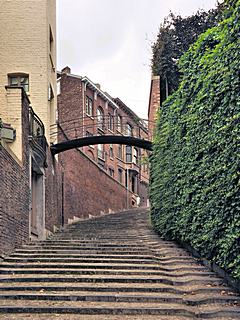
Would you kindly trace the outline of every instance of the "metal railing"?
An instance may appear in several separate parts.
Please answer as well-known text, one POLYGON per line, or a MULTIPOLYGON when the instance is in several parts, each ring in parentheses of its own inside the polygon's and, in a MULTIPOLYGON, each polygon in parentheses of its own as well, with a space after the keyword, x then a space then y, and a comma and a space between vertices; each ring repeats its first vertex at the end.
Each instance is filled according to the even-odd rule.
POLYGON ((73 119, 69 119, 65 121, 61 121, 58 123, 51 126, 51 137, 55 137, 62 133, 59 126, 63 129, 65 133, 70 135, 70 139, 85 137, 90 135, 104 135, 109 134, 116 135, 129 136, 151 140, 150 134, 148 130, 148 120, 143 119, 139 119, 135 122, 133 121, 129 121, 129 117, 121 117, 122 120, 120 124, 116 117, 112 117, 110 124, 108 116, 102 116, 101 119, 97 116, 83 116, 73 119))
POLYGON ((33 110, 32 107, 29 107, 29 136, 39 145, 40 145, 42 149, 46 152, 46 148, 47 144, 45 134, 45 130, 44 125, 41 120, 36 114, 33 110))

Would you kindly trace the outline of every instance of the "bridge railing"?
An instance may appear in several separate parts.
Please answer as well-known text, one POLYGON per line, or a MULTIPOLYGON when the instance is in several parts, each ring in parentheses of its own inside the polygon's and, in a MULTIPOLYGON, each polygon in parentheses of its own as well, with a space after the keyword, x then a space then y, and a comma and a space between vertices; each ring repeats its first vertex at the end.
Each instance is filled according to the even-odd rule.
POLYGON ((121 124, 116 117, 102 116, 85 116, 80 118, 69 119, 66 121, 60 121, 56 124, 51 127, 51 137, 62 135, 63 131, 70 139, 93 136, 94 135, 114 135, 131 136, 137 138, 141 138, 147 140, 152 140, 148 130, 148 120, 139 118, 134 121, 129 121, 129 117, 121 116, 121 124))

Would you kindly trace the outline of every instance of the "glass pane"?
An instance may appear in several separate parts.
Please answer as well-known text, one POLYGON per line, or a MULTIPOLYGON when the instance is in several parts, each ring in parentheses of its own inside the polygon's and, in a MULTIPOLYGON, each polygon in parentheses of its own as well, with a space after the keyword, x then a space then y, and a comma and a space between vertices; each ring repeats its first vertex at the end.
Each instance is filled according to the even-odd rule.
POLYGON ((29 90, 29 81, 28 77, 21 77, 20 79, 20 83, 23 87, 26 92, 30 91, 29 90))
POLYGON ((19 85, 18 84, 18 78, 16 77, 9 77, 9 84, 15 86, 19 85))

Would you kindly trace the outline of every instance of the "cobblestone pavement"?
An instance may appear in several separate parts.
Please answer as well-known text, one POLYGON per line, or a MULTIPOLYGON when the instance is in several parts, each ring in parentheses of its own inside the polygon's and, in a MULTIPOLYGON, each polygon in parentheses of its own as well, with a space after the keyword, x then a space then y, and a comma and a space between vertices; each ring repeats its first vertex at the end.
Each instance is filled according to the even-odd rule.
POLYGON ((157 236, 151 229, 147 210, 136 209, 126 212, 104 216, 80 222, 67 226, 65 230, 54 235, 46 241, 32 242, 18 249, 0 263, 0 319, 9 320, 14 319, 49 320, 54 319, 81 320, 104 319, 108 320, 141 319, 151 320, 216 319, 240 319, 240 297, 224 284, 222 280, 192 257, 184 250, 172 242, 164 241, 157 236))

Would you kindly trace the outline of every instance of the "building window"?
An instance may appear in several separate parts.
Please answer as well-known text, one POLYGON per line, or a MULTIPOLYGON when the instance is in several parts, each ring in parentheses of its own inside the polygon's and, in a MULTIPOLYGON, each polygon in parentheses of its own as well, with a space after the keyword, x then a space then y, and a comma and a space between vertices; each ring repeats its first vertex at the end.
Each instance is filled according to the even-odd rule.
POLYGON ((122 132, 122 117, 119 115, 117 115, 117 130, 120 132, 122 132))
POLYGON ((138 165, 138 149, 134 148, 133 153, 133 163, 137 165, 138 165))
POLYGON ((126 125, 126 135, 128 136, 132 136, 133 134, 133 130, 132 126, 128 123, 126 125))
POLYGON ((109 157, 112 158, 114 157, 113 146, 114 145, 110 144, 109 151, 109 157))
POLYGON ((122 145, 118 145, 118 157, 119 159, 123 159, 123 149, 122 145))
POLYGON ((108 116, 108 129, 112 131, 113 131, 113 127, 114 121, 113 115, 109 113, 108 116))
POLYGON ((114 177, 114 170, 111 168, 109 168, 109 175, 112 177, 114 177))
POLYGON ((132 162, 132 147, 130 146, 126 146, 126 162, 132 162))
POLYGON ((51 101, 54 97, 53 89, 52 88, 51 84, 49 84, 48 89, 48 101, 51 101))
POLYGON ((122 169, 118 169, 118 180, 121 184, 123 181, 123 170, 122 169))
POLYGON ((137 177, 133 176, 131 178, 131 190, 134 194, 136 191, 136 178, 137 177))
POLYGON ((49 46, 50 52, 53 52, 53 35, 52 30, 50 25, 49 28, 49 46))
POLYGON ((93 114, 93 102, 91 98, 87 96, 86 97, 86 114, 90 116, 94 115, 93 114))
POLYGON ((102 130, 104 129, 104 115, 103 111, 101 107, 98 107, 97 112, 97 120, 98 128, 102 130))
POLYGON ((97 150, 98 156, 98 158, 100 158, 104 160, 104 154, 103 145, 102 144, 98 144, 97 150))
POLYGON ((58 79, 57 82, 57 95, 61 94, 61 86, 60 79, 58 79))
POLYGON ((15 87, 22 86, 24 88, 25 92, 29 92, 29 76, 25 74, 12 74, 8 75, 8 84, 11 86, 17 86, 15 87))

